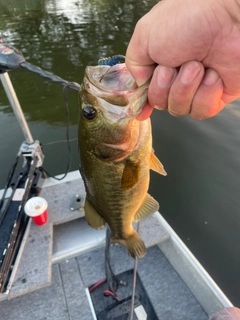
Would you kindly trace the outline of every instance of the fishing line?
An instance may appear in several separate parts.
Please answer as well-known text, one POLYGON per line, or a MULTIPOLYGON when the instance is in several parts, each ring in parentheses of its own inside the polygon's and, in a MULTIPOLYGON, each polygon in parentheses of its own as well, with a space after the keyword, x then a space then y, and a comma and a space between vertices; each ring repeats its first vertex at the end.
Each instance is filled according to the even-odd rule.
POLYGON ((35 73, 36 73, 42 77, 46 78, 52 81, 53 82, 63 85, 65 88, 66 86, 69 88, 78 91, 80 90, 80 84, 79 84, 75 82, 69 82, 63 79, 62 78, 40 68, 25 61, 24 60, 19 66, 35 73))
POLYGON ((114 293, 116 292, 118 287, 118 283, 121 281, 115 276, 111 267, 110 260, 110 247, 111 243, 110 238, 110 230, 108 226, 107 228, 106 233, 106 237, 105 256, 105 264, 106 278, 108 285, 109 290, 107 290, 104 292, 102 293, 106 296, 108 296, 110 295, 115 298, 115 300, 119 301, 120 300, 118 296, 114 293), (114 285, 116 285, 116 289, 115 290, 114 285))
MULTIPOLYGON (((135 301, 136 284, 137 276, 138 257, 136 255, 134 264, 133 281, 132 298, 131 302, 130 319, 128 320, 133 320, 134 305, 135 301)), ((137 233, 139 233, 140 224, 138 221, 137 226, 137 233)))
POLYGON ((47 176, 59 181, 64 179, 70 171, 72 159, 71 149, 69 135, 69 128, 70 124, 69 113, 69 107, 67 99, 67 91, 70 87, 71 85, 72 84, 68 83, 64 85, 63 90, 63 94, 65 106, 66 116, 66 138, 69 154, 68 162, 67 167, 65 173, 61 178, 57 178, 57 177, 52 175, 49 173, 48 173, 43 167, 39 168, 47 174, 47 176))
MULTIPOLYGON (((57 141, 52 141, 47 143, 43 143, 44 146, 46 146, 59 143, 64 143, 68 141, 66 140, 55 140, 57 141)), ((72 138, 74 139, 70 139, 69 142, 72 142, 77 140, 77 138, 72 138)))
POLYGON ((105 75, 110 71, 111 67, 115 66, 116 64, 120 64, 125 62, 125 57, 126 56, 118 54, 120 55, 115 55, 112 57, 102 58, 98 60, 98 65, 101 66, 110 66, 109 70, 108 68, 105 74, 100 78, 99 82, 101 82, 105 75))
MULTIPOLYGON (((99 80, 100 84, 101 82, 106 75, 110 72, 112 67, 108 68, 110 69, 106 69, 108 70, 103 74, 99 80)), ((117 74, 117 73, 115 70, 114 72, 117 74)))

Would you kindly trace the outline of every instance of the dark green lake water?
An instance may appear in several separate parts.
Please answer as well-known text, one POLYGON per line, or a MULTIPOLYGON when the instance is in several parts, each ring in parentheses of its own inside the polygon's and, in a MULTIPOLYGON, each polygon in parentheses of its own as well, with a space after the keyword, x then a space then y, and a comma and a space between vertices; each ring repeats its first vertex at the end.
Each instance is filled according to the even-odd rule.
MULTIPOLYGON (((234 304, 240 308, 240 150, 240 114, 239 101, 236 101, 214 118, 201 122, 196 122, 189 117, 175 118, 164 112, 155 111, 152 117, 154 150, 163 163, 168 173, 166 178, 153 173, 151 177, 150 193, 160 202, 162 214, 234 304)), ((156 1, 115 0, 41 0, 0 0, 0 30, 5 40, 21 50, 27 61, 71 81, 81 82, 85 66, 95 64, 99 58, 121 53, 125 53, 130 38, 137 20, 154 5, 156 1)), ((68 152, 65 140, 65 109, 62 91, 62 87, 25 70, 19 70, 9 73, 34 139, 40 140, 44 147, 45 158, 44 167, 53 175, 65 172, 68 159, 68 152)), ((4 186, 7 175, 24 138, 3 90, 0 84, 0 189, 4 186)), ((68 91, 68 97, 70 112, 70 135, 73 160, 71 169, 75 171, 78 167, 77 142, 78 97, 76 92, 68 91)))

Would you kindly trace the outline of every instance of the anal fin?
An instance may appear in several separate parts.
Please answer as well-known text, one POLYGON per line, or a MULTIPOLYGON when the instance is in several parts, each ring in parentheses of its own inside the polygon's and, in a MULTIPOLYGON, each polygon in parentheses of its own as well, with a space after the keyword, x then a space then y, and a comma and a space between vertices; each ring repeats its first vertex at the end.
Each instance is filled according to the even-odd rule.
POLYGON ((89 226, 93 228, 98 230, 103 228, 105 224, 105 220, 103 218, 95 209, 90 202, 86 199, 85 202, 84 210, 85 212, 85 218, 89 226))
POLYGON ((165 176, 167 175, 166 171, 165 171, 163 166, 159 159, 158 159, 154 153, 154 150, 152 150, 152 152, 150 156, 150 169, 151 169, 156 172, 160 174, 165 176))
POLYGON ((143 241, 137 232, 134 229, 133 234, 129 235, 126 239, 121 239, 111 238, 111 241, 114 243, 119 243, 123 245, 127 248, 129 255, 134 258, 139 257, 137 258, 142 258, 144 257, 146 253, 146 249, 145 245, 143 241))
POLYGON ((147 193, 145 198, 140 208, 139 209, 136 213, 133 220, 134 222, 138 222, 142 220, 147 218, 155 213, 159 208, 159 203, 152 197, 147 193))

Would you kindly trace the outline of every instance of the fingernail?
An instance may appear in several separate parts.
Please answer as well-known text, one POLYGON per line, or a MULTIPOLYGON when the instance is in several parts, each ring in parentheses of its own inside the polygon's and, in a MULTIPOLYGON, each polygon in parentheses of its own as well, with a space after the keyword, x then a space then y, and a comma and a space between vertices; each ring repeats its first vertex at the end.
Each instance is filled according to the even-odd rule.
POLYGON ((182 67, 180 79, 183 84, 189 84, 195 80, 201 69, 200 65, 198 62, 192 61, 187 63, 182 67))
POLYGON ((169 87, 174 77, 175 73, 173 69, 172 68, 163 66, 159 66, 158 68, 157 75, 157 83, 160 88, 164 88, 169 87))
POLYGON ((203 79, 203 83, 208 86, 214 85, 217 81, 220 78, 218 73, 215 70, 211 69, 207 69, 205 73, 205 75, 203 79))
POLYGON ((158 110, 162 110, 161 111, 168 109, 167 108, 166 106, 162 106, 154 105, 153 108, 158 110))
POLYGON ((173 111, 172 110, 168 108, 168 112, 173 116, 175 117, 179 117, 184 116, 179 114, 178 114, 173 111))

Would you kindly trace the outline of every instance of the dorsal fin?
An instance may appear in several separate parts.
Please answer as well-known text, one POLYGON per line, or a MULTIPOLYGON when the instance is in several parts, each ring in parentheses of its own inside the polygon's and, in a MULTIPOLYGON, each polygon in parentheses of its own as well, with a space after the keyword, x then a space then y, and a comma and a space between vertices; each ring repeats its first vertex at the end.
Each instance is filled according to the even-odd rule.
POLYGON ((140 208, 139 209, 136 213, 133 220, 134 222, 138 222, 142 220, 147 218, 155 213, 159 209, 159 205, 157 201, 147 193, 145 198, 140 208))
POLYGON ((152 150, 152 152, 150 156, 150 169, 151 169, 156 172, 160 174, 165 176, 167 175, 166 171, 165 171, 163 166, 159 159, 158 159, 154 153, 154 150, 152 150))

